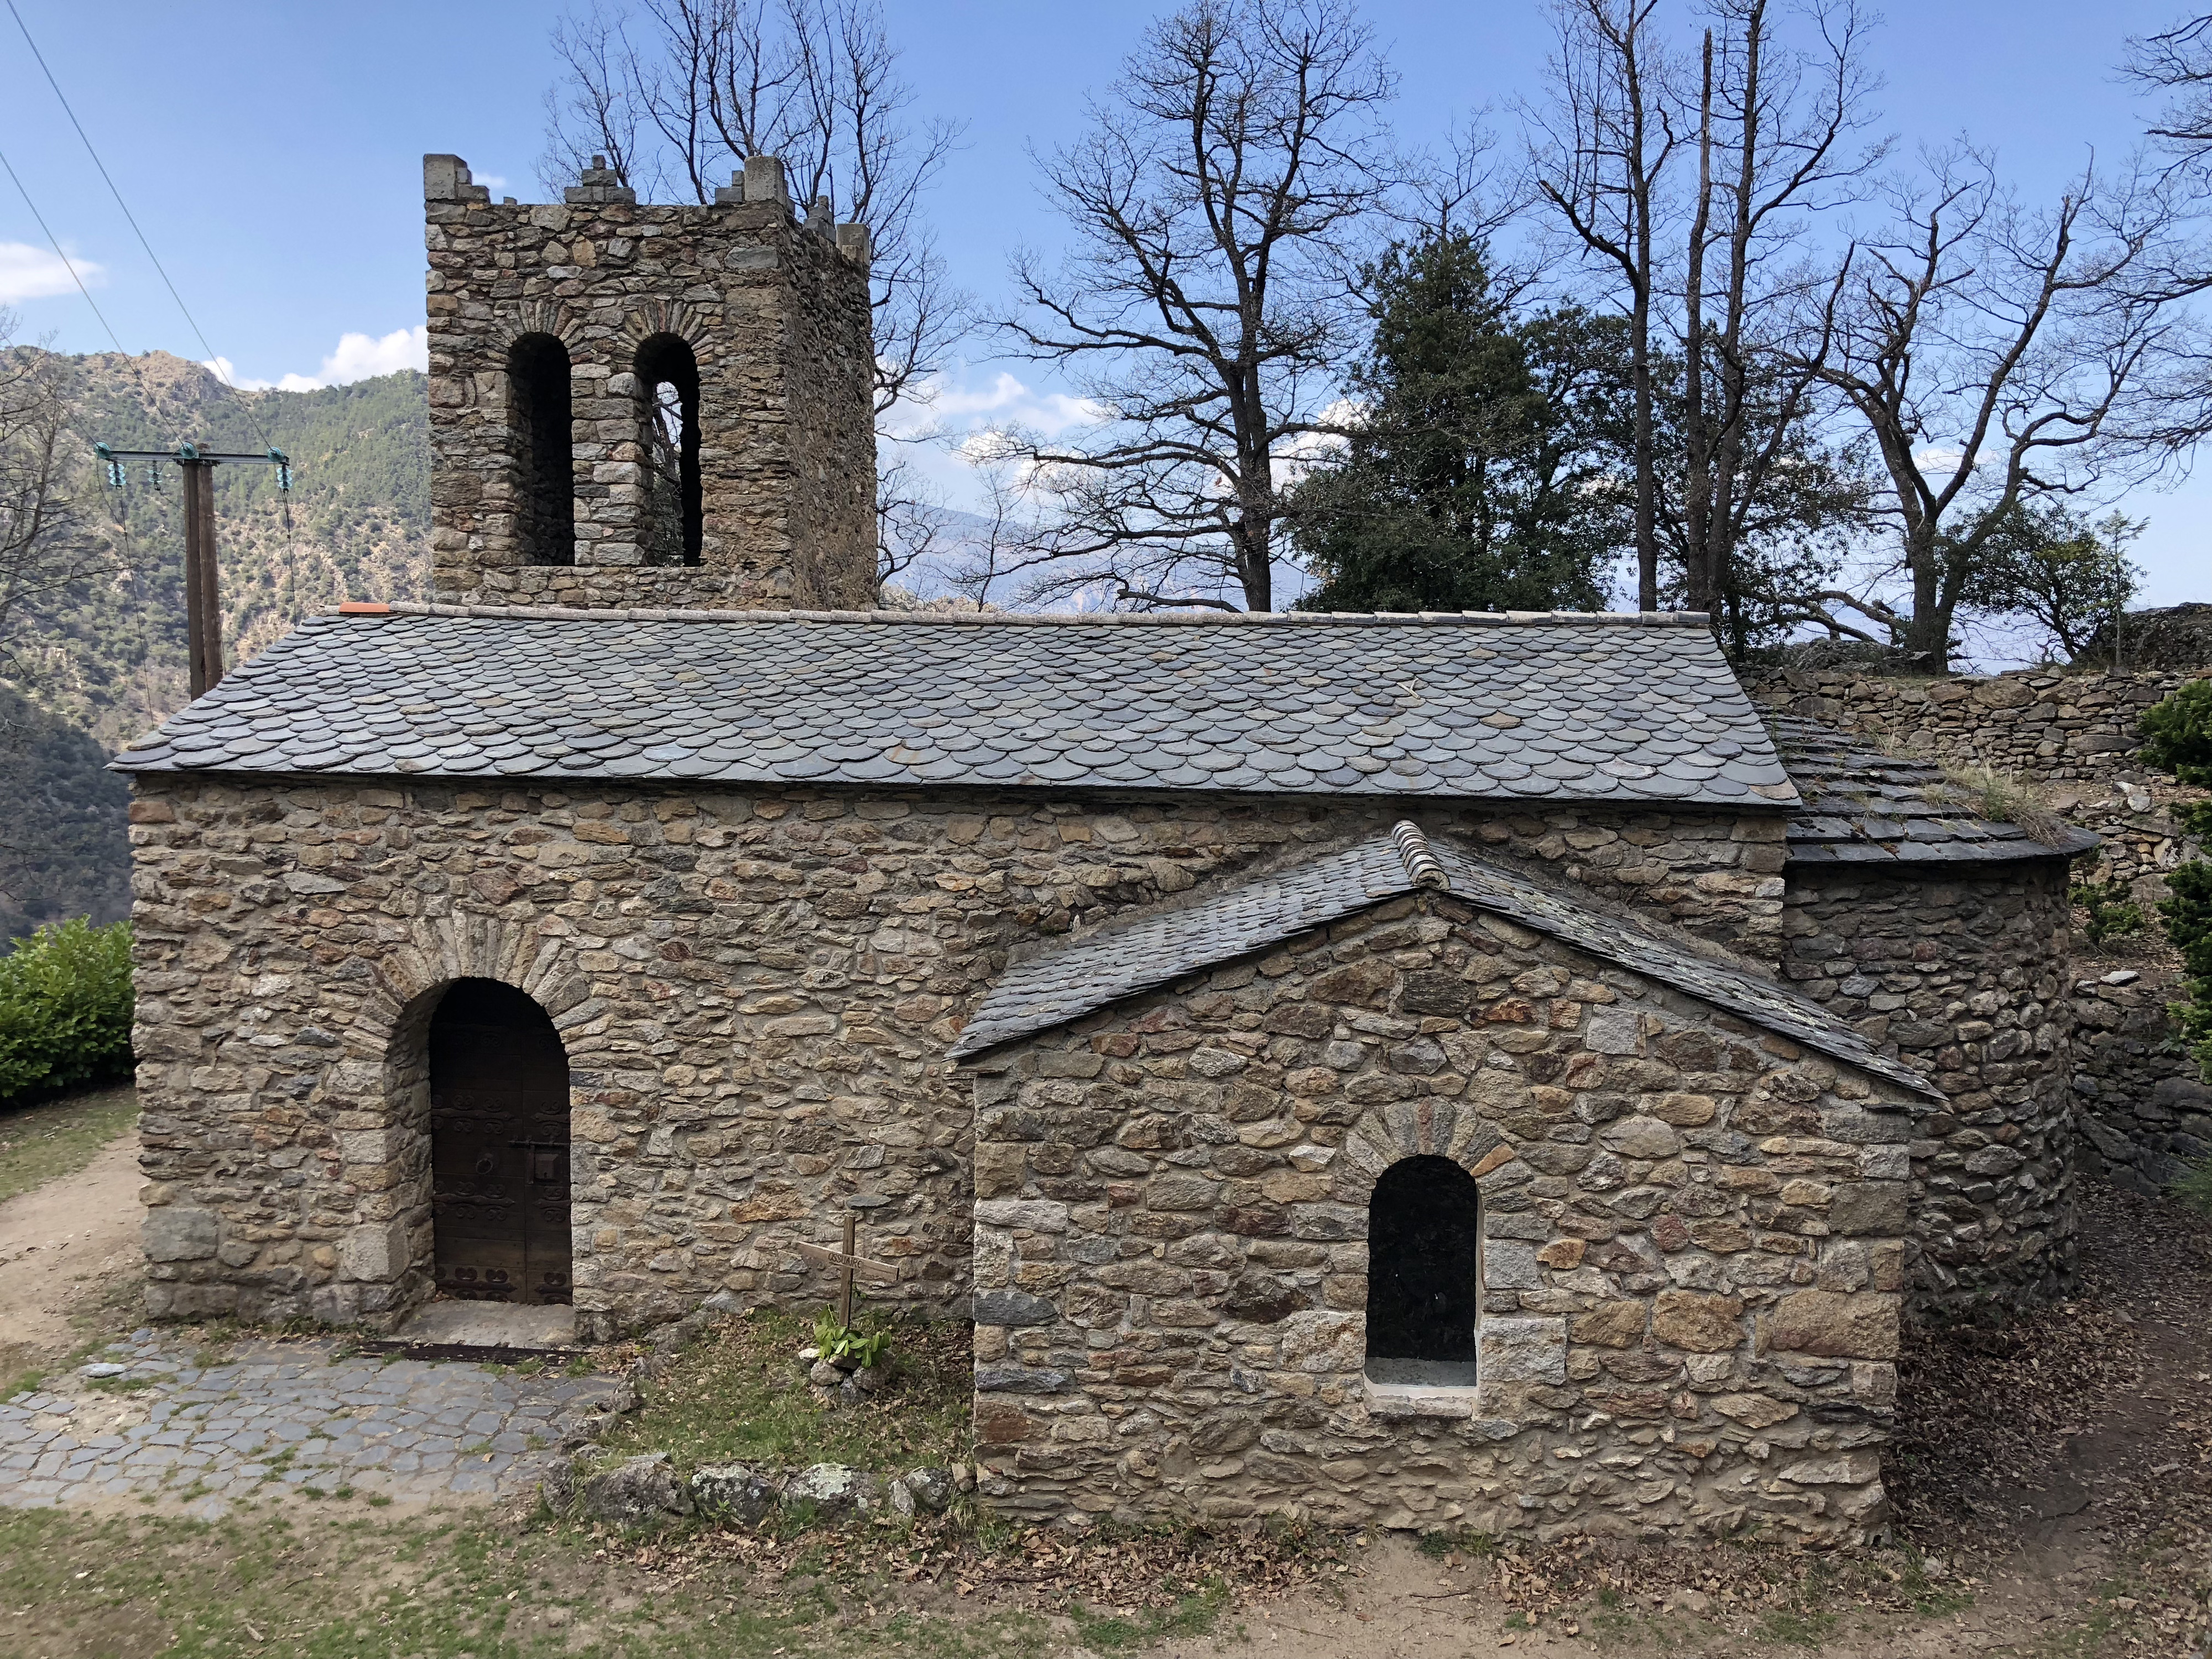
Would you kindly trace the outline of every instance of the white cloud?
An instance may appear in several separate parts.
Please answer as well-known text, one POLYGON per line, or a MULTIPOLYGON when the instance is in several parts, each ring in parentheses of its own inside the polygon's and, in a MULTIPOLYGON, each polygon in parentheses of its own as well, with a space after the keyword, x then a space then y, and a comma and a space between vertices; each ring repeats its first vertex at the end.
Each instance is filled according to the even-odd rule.
POLYGON ((933 378, 905 407, 893 413, 893 434, 905 436, 931 429, 969 434, 1013 426, 1051 439, 1077 427, 1095 424, 1111 413, 1103 404, 1061 392, 1041 392, 1002 369, 981 384, 961 384, 945 374, 933 378))
POLYGON ((506 176, 489 173, 478 174, 471 173, 471 183, 494 189, 502 188, 507 182, 506 176))
MULTIPOLYGON (((51 250, 22 243, 0 241, 0 304, 11 304, 25 301, 74 293, 77 289, 66 264, 51 250)), ((102 284, 106 275, 102 265, 74 255, 70 260, 87 287, 102 284)))
POLYGON ((203 364, 241 390, 278 389, 295 392, 311 391, 410 369, 428 371, 427 325, 395 331, 379 337, 357 331, 343 334, 335 350, 324 358, 319 373, 312 376, 290 372, 276 380, 238 379, 229 359, 219 356, 203 364))

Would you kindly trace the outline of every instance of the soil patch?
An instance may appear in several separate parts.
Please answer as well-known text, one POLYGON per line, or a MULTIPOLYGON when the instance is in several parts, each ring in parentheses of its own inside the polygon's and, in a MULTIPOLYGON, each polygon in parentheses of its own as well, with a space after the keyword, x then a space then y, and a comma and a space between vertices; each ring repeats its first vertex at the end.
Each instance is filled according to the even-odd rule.
POLYGON ((107 1304, 135 1297, 141 1214, 135 1105, 127 1090, 79 1097, 0 1119, 0 1184, 20 1182, 44 1170, 44 1182, 0 1202, 0 1395, 23 1372, 60 1359, 98 1334, 91 1326, 122 1322, 97 1317, 107 1304))

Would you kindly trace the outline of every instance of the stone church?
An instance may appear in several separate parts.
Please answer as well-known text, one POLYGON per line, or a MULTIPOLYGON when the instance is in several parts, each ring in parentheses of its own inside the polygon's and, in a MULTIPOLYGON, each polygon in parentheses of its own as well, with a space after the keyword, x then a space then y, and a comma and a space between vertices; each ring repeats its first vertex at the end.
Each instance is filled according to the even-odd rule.
POLYGON ((1975 817, 1930 769, 1759 714, 1695 616, 981 614, 875 611, 866 232, 793 207, 775 160, 756 158, 711 206, 647 206, 595 170, 558 205, 493 203, 455 156, 426 158, 435 603, 354 603, 311 620, 130 750, 149 1311, 393 1325, 434 1297, 572 1304, 583 1334, 607 1340, 683 1314, 709 1296, 816 1310, 848 1207, 863 1201, 865 1253, 897 1270, 874 1300, 975 1322, 978 1482, 988 1503, 1041 1520, 1297 1513, 1329 1522, 1695 1537, 1753 1524, 1815 1542, 1879 1532, 1901 1322, 1925 1310, 2034 1299, 2065 1280, 2070 1249, 2063 845, 1975 817))

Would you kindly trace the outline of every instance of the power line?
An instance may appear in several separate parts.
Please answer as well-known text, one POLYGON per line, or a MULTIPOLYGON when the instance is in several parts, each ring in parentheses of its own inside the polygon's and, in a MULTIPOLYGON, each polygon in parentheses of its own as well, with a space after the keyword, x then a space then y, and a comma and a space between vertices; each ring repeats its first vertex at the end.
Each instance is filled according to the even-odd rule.
POLYGON ((37 222, 111 339, 118 355, 128 356, 112 326, 90 295, 82 277, 46 223, 27 189, 3 152, 0 150, 0 168, 4 168, 37 222))
MULTIPOLYGON (((206 354, 207 365, 223 386, 235 395, 240 392, 222 368, 222 359, 215 352, 149 243, 85 131, 22 19, 14 0, 5 2, 33 55, 125 218, 206 354)), ((265 446, 270 442, 252 406, 240 395, 240 403, 265 446)))

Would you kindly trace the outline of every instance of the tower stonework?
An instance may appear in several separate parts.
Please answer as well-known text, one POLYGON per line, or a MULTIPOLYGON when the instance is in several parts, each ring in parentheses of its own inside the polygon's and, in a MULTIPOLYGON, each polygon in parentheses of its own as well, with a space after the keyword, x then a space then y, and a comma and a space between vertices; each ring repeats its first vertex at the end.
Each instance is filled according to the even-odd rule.
POLYGON ((442 603, 665 609, 866 609, 875 599, 874 463, 867 231, 795 217, 777 159, 755 156, 713 205, 643 205, 604 167, 589 168, 561 204, 495 204, 458 156, 424 157, 434 598, 442 603))

